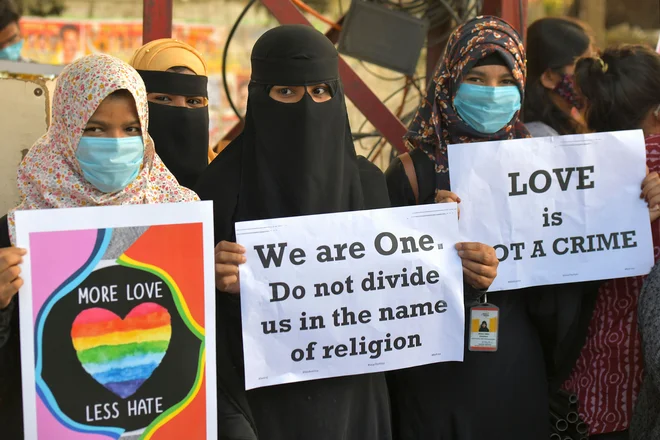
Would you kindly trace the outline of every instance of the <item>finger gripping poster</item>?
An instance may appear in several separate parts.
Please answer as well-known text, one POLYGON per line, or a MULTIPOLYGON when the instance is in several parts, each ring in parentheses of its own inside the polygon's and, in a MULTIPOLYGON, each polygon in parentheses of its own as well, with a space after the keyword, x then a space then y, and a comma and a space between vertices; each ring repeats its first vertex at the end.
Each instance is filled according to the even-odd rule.
POLYGON ((143 206, 90 208, 17 213, 18 245, 28 248, 28 257, 23 272, 26 285, 21 291, 21 345, 23 356, 24 413, 26 438, 51 439, 215 439, 215 413, 213 295, 212 260, 211 216, 206 204, 143 206), (163 225, 163 219, 174 222, 163 225))

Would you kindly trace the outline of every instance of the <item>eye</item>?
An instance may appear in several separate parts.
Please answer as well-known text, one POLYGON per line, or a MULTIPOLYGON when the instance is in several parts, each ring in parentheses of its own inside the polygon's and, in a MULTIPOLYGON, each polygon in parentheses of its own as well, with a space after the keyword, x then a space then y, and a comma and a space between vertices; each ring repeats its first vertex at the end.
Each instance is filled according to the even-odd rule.
POLYGON ((103 131, 101 128, 97 127, 86 127, 84 130, 85 133, 102 133, 103 131))
POLYGON ((464 81, 466 82, 473 83, 483 83, 483 79, 480 77, 476 76, 472 76, 468 75, 465 79, 464 81))
POLYGON ((136 126, 132 127, 129 127, 125 129, 126 132, 132 135, 137 135, 141 134, 141 128, 136 126))
POLYGON ((313 89, 313 94, 318 95, 323 95, 327 93, 329 93, 329 88, 326 86, 318 86, 313 89))
POLYGON ((289 88, 284 87, 277 90, 277 93, 282 95, 283 96, 290 96, 294 94, 293 90, 289 88))
POLYGON ((163 103, 171 103, 172 101, 170 97, 166 95, 158 95, 153 98, 156 101, 163 103))
POLYGON ((509 79, 505 79, 501 80, 500 84, 503 85, 509 86, 512 85, 516 85, 516 83, 514 79, 512 78, 507 78, 509 79))
POLYGON ((186 101, 188 105, 195 106, 199 106, 203 105, 203 100, 199 98, 191 98, 186 101))

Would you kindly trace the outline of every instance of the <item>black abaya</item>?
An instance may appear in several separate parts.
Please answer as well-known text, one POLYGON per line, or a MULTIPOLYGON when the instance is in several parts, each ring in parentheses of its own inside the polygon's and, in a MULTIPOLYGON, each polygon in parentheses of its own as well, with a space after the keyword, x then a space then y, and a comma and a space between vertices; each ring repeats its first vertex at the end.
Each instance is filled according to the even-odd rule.
MULTIPOLYGON (((398 440, 479 440, 486 438, 497 440, 545 440, 549 438, 549 425, 548 388, 555 390, 568 375, 587 334, 581 314, 590 310, 583 300, 598 289, 598 283, 580 283, 567 285, 546 286, 512 291, 489 293, 486 299, 500 308, 498 351, 491 353, 472 352, 465 348, 463 362, 440 363, 388 373, 388 382, 391 398, 394 438, 398 440)), ((415 204, 415 197, 401 161, 397 157, 386 172, 388 188, 392 206, 406 206, 415 204)), ((435 191, 435 169, 428 156, 419 149, 410 153, 418 180, 419 198, 423 203, 433 203, 435 191)), ((469 316, 469 308, 472 298, 466 298, 466 316, 469 316)), ((469 319, 466 319, 466 335, 469 330, 469 319)))
MULTIPOLYGON (((307 26, 282 26, 266 33, 255 45, 252 55, 252 81, 250 85, 245 130, 209 166, 199 180, 196 191, 203 200, 214 200, 214 241, 235 241, 234 224, 238 221, 389 207, 389 199, 383 174, 372 164, 356 156, 348 123, 342 86, 338 76, 338 55, 333 45, 321 34, 307 26), (298 103, 284 104, 268 97, 271 86, 299 86, 326 84, 332 89, 332 100, 318 104, 307 94, 298 103)), ((218 383, 235 407, 235 413, 219 414, 219 430, 232 439, 246 439, 244 427, 246 420, 261 440, 387 440, 391 438, 389 401, 384 374, 352 376, 267 387, 246 392, 244 385, 239 296, 219 292, 217 311, 218 335, 218 383)))

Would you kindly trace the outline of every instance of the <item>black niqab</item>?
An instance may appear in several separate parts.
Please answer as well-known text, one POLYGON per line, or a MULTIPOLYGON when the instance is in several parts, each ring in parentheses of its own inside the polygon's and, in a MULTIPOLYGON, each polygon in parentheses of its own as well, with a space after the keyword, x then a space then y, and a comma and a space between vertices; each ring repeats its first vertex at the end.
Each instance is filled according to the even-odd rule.
MULTIPOLYGON (((244 132, 220 153, 202 175, 195 189, 202 200, 213 200, 215 242, 235 240, 234 223, 238 221, 389 207, 389 199, 383 173, 367 160, 356 156, 351 137, 342 85, 339 79, 337 51, 325 36, 308 26, 292 25, 275 28, 264 34, 254 46, 252 57, 252 73, 244 132), (297 103, 280 103, 268 97, 271 86, 295 86, 326 84, 332 89, 332 100, 316 103, 308 94, 297 103)), ((352 376, 267 387, 245 392, 239 296, 219 292, 217 296, 217 355, 219 394, 227 399, 219 402, 218 426, 228 439, 254 439, 257 431, 261 440, 289 440, 304 439, 327 440, 390 440, 391 433, 387 390, 383 374, 352 376)))
MULTIPOLYGON (((180 184, 188 188, 193 188, 197 180, 208 164, 209 132, 209 119, 208 106, 197 108, 189 108, 170 106, 149 102, 149 133, 154 140, 156 151, 167 167, 177 179, 180 184)), ((204 76, 182 74, 169 72, 151 71, 139 71, 145 83, 148 93, 162 93, 190 97, 199 96, 208 97, 207 86, 208 78, 204 76)))
POLYGON ((252 81, 250 85, 245 128, 242 137, 242 173, 237 221, 335 212, 362 209, 364 205, 356 156, 347 119, 344 94, 338 76, 338 55, 336 49, 325 36, 304 26, 284 26, 271 30, 255 44, 252 54, 252 81), (268 97, 271 86, 303 86, 326 84, 332 89, 332 99, 321 103, 315 102, 307 93, 298 103, 282 103, 268 97))

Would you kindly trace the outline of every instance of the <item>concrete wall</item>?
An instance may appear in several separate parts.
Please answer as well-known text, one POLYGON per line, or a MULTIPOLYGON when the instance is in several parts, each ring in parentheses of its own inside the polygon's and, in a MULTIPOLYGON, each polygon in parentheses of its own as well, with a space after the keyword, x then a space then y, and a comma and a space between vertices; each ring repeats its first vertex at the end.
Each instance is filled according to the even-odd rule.
POLYGON ((0 212, 2 216, 20 201, 16 183, 16 173, 17 167, 27 151, 46 131, 50 120, 50 103, 54 82, 46 79, 35 77, 30 78, 10 77, 0 78, 0 96, 3 96, 3 107, 5 111, 0 119, 0 131, 2 138, 0 145, 0 212))

